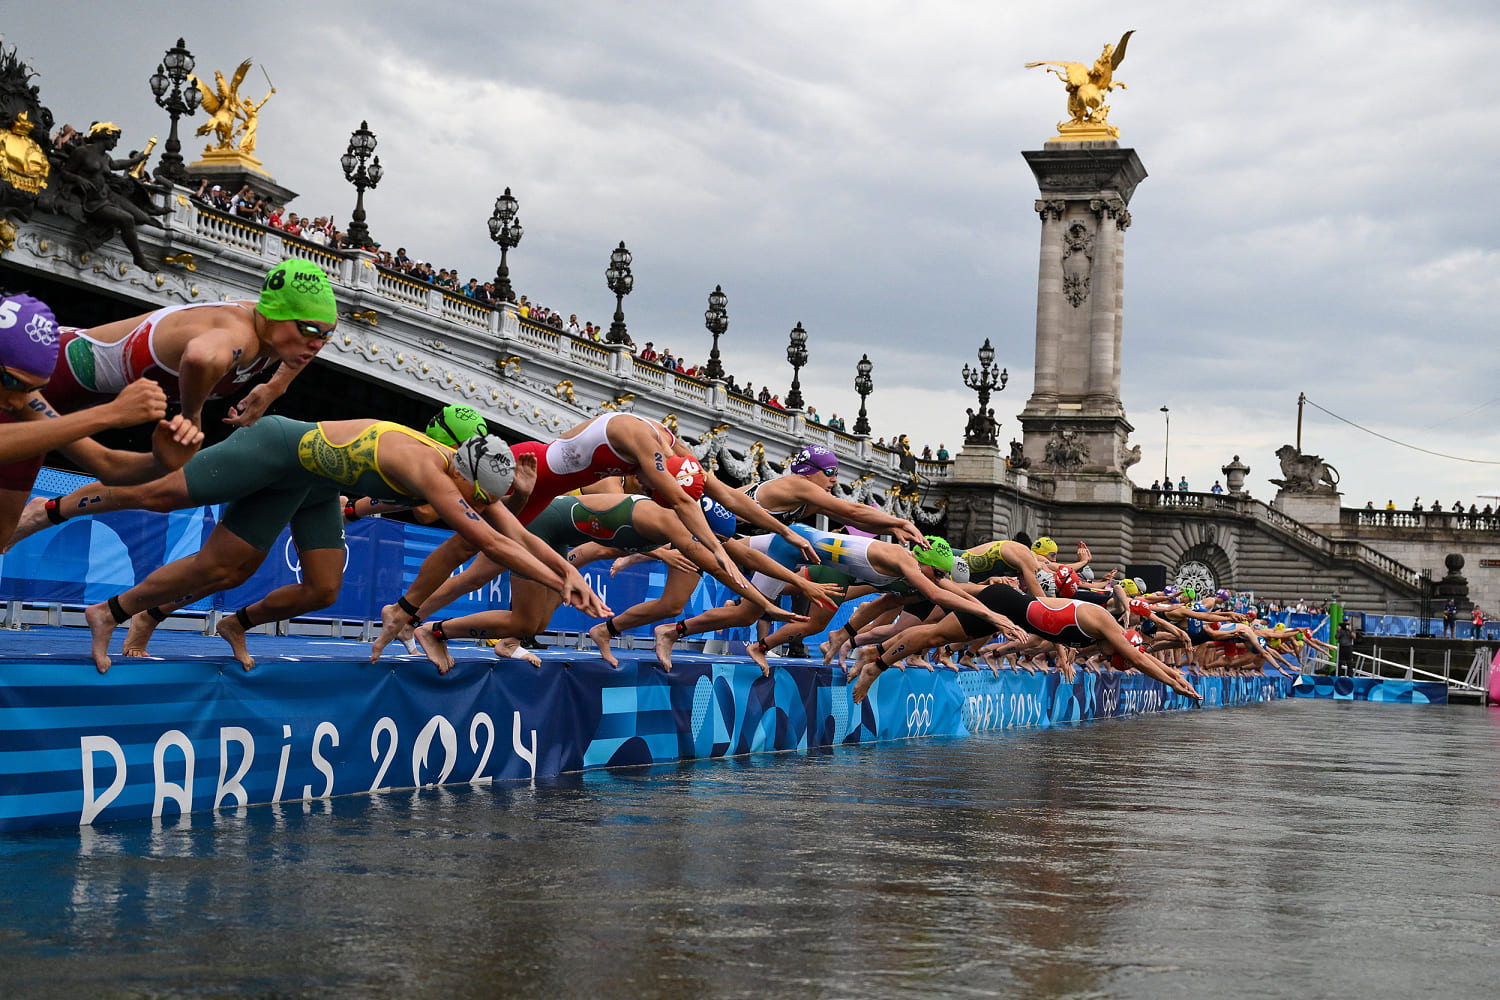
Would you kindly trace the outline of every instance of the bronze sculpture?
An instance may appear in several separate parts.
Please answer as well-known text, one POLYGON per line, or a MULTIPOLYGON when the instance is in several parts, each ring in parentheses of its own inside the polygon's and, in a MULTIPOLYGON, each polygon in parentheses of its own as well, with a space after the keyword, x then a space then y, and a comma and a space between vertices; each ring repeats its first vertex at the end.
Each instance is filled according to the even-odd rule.
POLYGON ((37 204, 45 210, 69 216, 83 224, 85 250, 95 249, 117 232, 138 266, 150 273, 160 269, 145 257, 136 236, 136 227, 143 224, 165 229, 154 216, 168 211, 151 205, 140 182, 128 177, 125 173, 144 160, 146 154, 116 160, 111 154, 120 137, 120 130, 111 122, 95 122, 80 142, 72 145, 61 164, 55 163, 54 180, 37 204))

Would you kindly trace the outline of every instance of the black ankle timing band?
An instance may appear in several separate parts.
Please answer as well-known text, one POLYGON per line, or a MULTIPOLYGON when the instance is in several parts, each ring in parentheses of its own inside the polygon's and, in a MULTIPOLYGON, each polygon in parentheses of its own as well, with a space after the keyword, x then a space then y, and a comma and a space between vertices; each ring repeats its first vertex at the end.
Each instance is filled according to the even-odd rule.
POLYGON ((675 625, 676 633, 678 638, 681 638, 687 634, 688 630, 686 620, 679 620, 675 625))
POLYGON ((435 638, 446 641, 447 637, 444 630, 444 621, 436 621, 431 624, 431 633, 435 638))
POLYGON ((615 623, 613 616, 605 621, 606 628, 608 633, 612 638, 617 637, 621 634, 615 623))
POLYGON ((146 614, 158 623, 165 621, 170 616, 169 613, 163 611, 158 607, 147 608, 146 614))
POLYGON ((417 619, 419 614, 419 608, 413 604, 403 595, 397 601, 398 607, 412 619, 417 619))
POLYGON ((107 602, 109 610, 113 617, 116 624, 123 623, 131 617, 123 608, 117 595, 110 597, 107 602))
POLYGON ((45 501, 44 508, 46 516, 49 522, 55 525, 59 525, 64 523, 65 519, 61 512, 59 505, 59 501, 62 497, 54 497, 45 501))
POLYGON ((245 607, 242 607, 235 612, 235 618, 242 628, 247 631, 254 627, 252 623, 245 607))

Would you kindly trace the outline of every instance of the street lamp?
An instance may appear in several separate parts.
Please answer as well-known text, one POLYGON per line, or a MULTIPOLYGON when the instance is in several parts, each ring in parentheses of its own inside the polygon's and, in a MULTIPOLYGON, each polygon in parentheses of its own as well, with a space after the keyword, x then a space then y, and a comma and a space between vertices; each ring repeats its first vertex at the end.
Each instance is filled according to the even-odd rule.
POLYGON ((873 390, 873 382, 871 378, 873 366, 866 353, 857 364, 857 373, 854 383, 855 388, 861 399, 861 405, 854 429, 854 434, 868 436, 870 432, 870 425, 867 417, 866 400, 873 390))
POLYGON ((515 302, 515 297, 510 281, 506 256, 508 249, 516 247, 524 236, 524 230, 517 216, 518 202, 512 195, 510 188, 506 187, 503 194, 496 199, 494 211, 488 221, 489 237, 501 248, 501 260, 496 273, 495 295, 500 302, 515 302))
POLYGON ((978 352, 979 367, 972 370, 966 363, 962 370, 963 383, 969 388, 977 391, 979 398, 979 408, 971 415, 965 430, 965 444, 996 445, 998 440, 998 422, 993 419, 988 405, 991 392, 1003 391, 1008 381, 1008 369, 1001 369, 994 363, 995 353, 987 337, 978 352))
POLYGON ((623 297, 633 290, 633 275, 630 269, 633 257, 622 240, 619 245, 610 255, 610 264, 606 271, 606 281, 608 289, 616 295, 617 301, 616 309, 607 336, 607 342, 618 344, 627 343, 627 333, 623 310, 623 297))
POLYGON ((340 159, 345 176, 357 189, 356 206, 346 235, 347 243, 357 248, 367 247, 372 241, 365 221, 367 216, 363 204, 364 190, 376 188, 383 174, 378 155, 366 166, 377 145, 376 135, 369 130, 367 121, 362 121, 359 129, 352 133, 346 152, 340 159))
POLYGON ((186 184, 187 180, 178 132, 178 119, 182 116, 192 116, 199 105, 201 97, 196 85, 182 89, 196 62, 180 37, 175 47, 168 50, 157 70, 148 80, 157 104, 169 113, 171 121, 170 134, 156 172, 157 177, 175 183, 186 184))
POLYGON ((1168 473, 1169 443, 1170 445, 1170 422, 1169 409, 1165 404, 1159 408, 1164 415, 1165 423, 1164 462, 1163 485, 1166 488, 1170 488, 1170 477, 1168 473))
POLYGON ((705 373, 709 380, 719 380, 724 378, 724 370, 721 363, 718 338, 727 331, 729 323, 727 315, 727 297, 722 291, 721 286, 716 285, 715 291, 708 295, 708 308, 705 313, 705 325, 713 337, 712 347, 705 373))
POLYGON ((794 367, 794 376, 786 402, 787 410, 803 410, 804 402, 800 389, 799 373, 801 368, 807 364, 809 355, 806 346, 808 335, 799 321, 790 333, 790 339, 786 354, 788 362, 794 367))

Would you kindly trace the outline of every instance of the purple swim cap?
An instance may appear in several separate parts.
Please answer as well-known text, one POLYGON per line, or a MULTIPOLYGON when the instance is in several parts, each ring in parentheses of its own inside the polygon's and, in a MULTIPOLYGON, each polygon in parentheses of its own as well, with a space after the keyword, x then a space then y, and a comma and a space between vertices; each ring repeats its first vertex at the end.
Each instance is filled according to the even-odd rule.
POLYGON ((791 472, 798 475, 807 475, 830 470, 836 470, 839 464, 837 456, 831 449, 821 445, 810 445, 793 457, 791 464, 791 472))
POLYGON ((0 361, 6 368, 44 378, 50 377, 56 365, 59 339, 57 326, 53 312, 44 302, 28 295, 15 295, 0 300, 0 361))

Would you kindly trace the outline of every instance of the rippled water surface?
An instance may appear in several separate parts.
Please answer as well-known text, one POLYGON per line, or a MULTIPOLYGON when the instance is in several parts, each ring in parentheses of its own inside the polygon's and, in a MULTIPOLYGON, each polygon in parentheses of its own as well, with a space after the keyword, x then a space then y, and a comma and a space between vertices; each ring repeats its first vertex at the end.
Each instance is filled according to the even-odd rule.
POLYGON ((574 776, 542 787, 476 787, 251 809, 166 824, 128 823, 0 838, 5 875, 0 923, 0 993, 7 997, 172 994, 395 996, 741 996, 1326 997, 1495 996, 1500 889, 1491 842, 1500 836, 1500 717, 1479 709, 1298 701, 991 736, 574 776))

